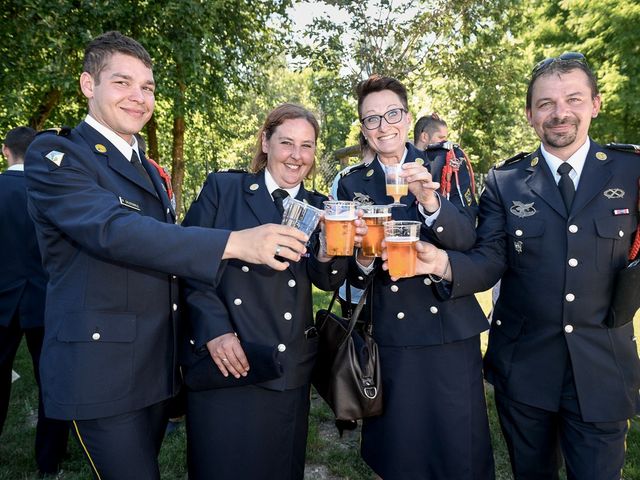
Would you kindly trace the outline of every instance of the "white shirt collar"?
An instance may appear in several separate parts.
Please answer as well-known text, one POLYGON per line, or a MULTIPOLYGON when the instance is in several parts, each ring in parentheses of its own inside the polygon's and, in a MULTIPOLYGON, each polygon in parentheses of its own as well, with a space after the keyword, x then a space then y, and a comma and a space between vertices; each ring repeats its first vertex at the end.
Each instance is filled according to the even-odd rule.
POLYGON ((9 167, 8 167, 7 171, 24 171, 24 164, 22 163, 17 163, 13 165, 9 167))
POLYGON ((138 143, 136 137, 132 135, 132 143, 131 145, 113 131, 104 125, 100 123, 89 114, 85 118, 85 122, 101 134, 121 152, 126 159, 130 160, 133 151, 137 152, 139 159, 140 157, 138 147, 138 143))
MULTIPOLYGON (((566 160, 573 168, 569 175, 577 189, 582 171, 583 170, 590 147, 590 140, 587 136, 585 143, 572 155, 566 160)), ((556 184, 560 181, 560 176, 557 171, 558 167, 565 161, 550 153, 546 149, 542 143, 540 148, 544 158, 554 177, 556 184)))
MULTIPOLYGON (((271 194, 277 189, 281 188, 276 182, 270 173, 266 166, 264 170, 265 174, 265 184, 268 191, 271 194)), ((284 188, 288 193, 290 197, 295 198, 298 193, 300 189, 300 184, 299 184, 292 188, 284 188)))
MULTIPOLYGON (((402 164, 404 163, 407 157, 408 151, 407 147, 405 146, 404 152, 402 157, 399 163, 402 164)), ((378 154, 376 154, 375 158, 379 163, 383 170, 384 172, 384 165, 379 158, 378 154)))

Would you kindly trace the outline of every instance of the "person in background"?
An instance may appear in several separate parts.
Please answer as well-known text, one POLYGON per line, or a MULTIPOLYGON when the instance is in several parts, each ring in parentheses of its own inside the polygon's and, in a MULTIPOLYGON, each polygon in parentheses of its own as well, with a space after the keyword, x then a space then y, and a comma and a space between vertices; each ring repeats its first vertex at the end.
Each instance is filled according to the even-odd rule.
MULTIPOLYGON (((482 375, 482 360, 479 334, 489 328, 486 318, 473 295, 454 302, 441 300, 435 287, 445 273, 446 265, 434 275, 395 279, 379 268, 381 261, 358 254, 355 263, 360 272, 349 276, 356 286, 361 286, 373 275, 372 305, 373 317, 373 335, 379 347, 384 406, 383 415, 363 420, 361 452, 367 464, 384 480, 411 480, 491 479, 495 477, 482 375)), ((407 142, 411 119, 405 87, 395 78, 373 75, 358 86, 358 114, 362 132, 376 156, 369 164, 355 167, 338 182, 338 198, 344 200, 367 199, 373 204, 388 204, 383 165, 401 163, 410 192, 399 200, 404 206, 392 207, 392 219, 421 222, 420 238, 439 246, 464 251, 474 245, 476 206, 474 197, 451 195, 449 200, 439 193, 440 171, 428 170, 425 153, 407 142)), ((459 188, 464 192, 470 188, 468 181, 459 188)))
POLYGON ((88 101, 88 116, 74 129, 63 128, 39 134, 27 151, 25 169, 29 206, 48 277, 45 326, 40 373, 46 416, 70 421, 95 478, 103 480, 160 479, 157 457, 166 428, 169 400, 177 393, 180 383, 177 361, 177 332, 179 325, 178 276, 214 284, 226 259, 237 258, 253 264, 266 264, 275 270, 285 270, 304 255, 306 235, 291 227, 274 224, 238 231, 176 226, 176 215, 163 180, 138 147, 136 136, 154 113, 155 86, 150 55, 138 42, 118 32, 108 32, 93 39, 86 49, 79 87, 88 101), (274 251, 282 246, 281 260, 274 258, 274 251))
POLYGON ((43 269, 34 226, 27 210, 27 198, 23 163, 26 150, 37 134, 34 129, 25 126, 13 128, 8 132, 2 145, 2 152, 10 167, 0 175, 0 266, 0 363, 0 433, 2 432, 8 411, 12 379, 12 366, 23 335, 31 356, 35 379, 38 385, 38 417, 35 442, 35 457, 40 476, 57 475, 63 457, 67 451, 68 422, 47 418, 45 414, 40 387, 39 365, 44 334, 44 313, 47 277, 43 269))
MULTIPOLYGON (((542 143, 533 153, 522 153, 494 167, 489 173, 481 199, 476 245, 466 253, 447 251, 450 265, 444 280, 450 281, 446 294, 453 300, 486 289, 502 276, 501 291, 495 306, 485 361, 485 378, 494 385, 497 409, 515 480, 556 480, 563 462, 569 480, 620 480, 625 457, 625 441, 630 419, 640 411, 640 363, 633 323, 611 328, 607 321, 617 273, 626 267, 636 224, 640 163, 632 145, 601 146, 589 138, 590 124, 600 111, 601 101, 595 76, 582 53, 570 52, 540 61, 532 70, 526 97, 526 117, 542 143)), ((420 244, 420 273, 439 272, 445 267, 443 252, 432 245, 420 244)))
POLYGON ((419 150, 425 150, 428 145, 443 142, 448 139, 448 129, 447 124, 444 120, 440 118, 438 114, 434 112, 431 115, 420 117, 416 123, 414 129, 414 146, 419 150))
MULTIPOLYGON (((278 351, 278 358, 283 368, 282 376, 261 383, 187 392, 187 431, 189 478, 193 480, 234 480, 238 479, 267 480, 299 480, 303 479, 310 400, 310 379, 316 356, 318 339, 313 315, 312 284, 324 290, 335 290, 346 277, 349 257, 328 257, 322 247, 324 236, 317 229, 311 239, 308 256, 279 272, 242 261, 229 261, 216 286, 189 280, 185 282, 184 296, 189 318, 191 355, 196 356, 199 351, 207 352, 222 374, 238 378, 257 366, 249 364, 241 342, 266 345, 278 351)), ((325 195, 305 189, 303 182, 314 168, 319 126, 315 116, 302 106, 285 103, 270 112, 257 136, 257 149, 251 165, 251 173, 238 171, 213 173, 209 175, 198 197, 187 213, 183 225, 233 230, 282 221, 283 198, 291 197, 322 209, 325 195)), ((357 243, 366 229, 360 218, 357 243)))

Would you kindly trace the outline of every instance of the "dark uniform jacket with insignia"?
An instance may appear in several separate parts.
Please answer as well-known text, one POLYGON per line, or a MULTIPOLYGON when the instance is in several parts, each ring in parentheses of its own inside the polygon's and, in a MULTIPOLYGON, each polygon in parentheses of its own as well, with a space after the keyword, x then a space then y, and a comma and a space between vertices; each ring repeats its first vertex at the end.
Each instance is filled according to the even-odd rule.
POLYGON ((540 150, 518 160, 493 169, 488 174, 485 190, 481 196, 477 244, 469 254, 449 252, 453 275, 452 296, 456 298, 489 288, 502 276, 500 295, 494 310, 488 350, 485 359, 486 377, 496 388, 514 400, 550 411, 558 411, 566 368, 572 368, 583 421, 591 422, 620 421, 637 413, 640 382, 640 366, 632 323, 616 329, 607 329, 603 323, 607 315, 616 273, 627 265, 627 256, 637 222, 638 180, 640 176, 640 159, 635 155, 607 149, 592 141, 569 216, 552 174, 540 150))
MULTIPOLYGON (((378 343, 385 346, 436 345, 453 342, 475 336, 489 327, 488 322, 473 294, 451 301, 442 301, 429 276, 417 276, 392 282, 387 272, 382 271, 378 265, 373 283, 373 293, 367 301, 372 303, 374 314, 373 334, 378 343)), ((392 215, 394 220, 413 220, 422 222, 420 238, 440 247, 461 250, 471 249, 475 241, 475 199, 471 205, 462 204, 458 195, 452 195, 450 201, 441 197, 441 210, 435 222, 428 228, 424 222, 424 217, 419 213, 415 196, 411 192, 399 201, 407 206, 392 208, 392 215)), ((357 166, 341 179, 338 188, 338 198, 343 200, 366 199, 375 204, 388 204, 392 198, 386 195, 384 171, 376 158, 370 164, 357 166)), ((424 153, 407 143, 408 152, 405 162, 424 161, 424 153)), ((351 279, 355 286, 363 287, 365 277, 357 268, 352 268, 351 279)), ((431 173, 437 181, 440 172, 435 171, 431 173)), ((460 186, 465 192, 469 184, 460 186)))
POLYGON ((2 232, 0 240, 0 263, 2 270, 0 274, 0 326, 8 327, 17 311, 21 329, 42 327, 44 322, 44 303, 47 278, 43 270, 33 223, 27 211, 27 200, 24 173, 18 170, 8 170, 0 175, 0 232, 2 232))
MULTIPOLYGON (((236 333, 241 341, 277 347, 284 372, 282 377, 260 385, 275 390, 293 389, 309 383, 317 347, 317 337, 306 338, 305 331, 313 326, 311 283, 324 290, 335 290, 344 280, 348 266, 347 257, 336 257, 327 263, 319 262, 315 256, 317 236, 315 232, 307 249, 309 255, 298 262, 291 262, 285 271, 277 271, 266 266, 249 264, 239 260, 230 260, 226 262, 216 288, 198 282, 186 281, 184 292, 189 320, 190 333, 185 363, 190 364, 197 360, 196 353, 206 347, 206 342, 226 333, 236 333)), ((214 173, 209 175, 197 199, 191 206, 182 224, 236 230, 254 227, 268 223, 280 223, 281 218, 265 184, 264 170, 256 174, 240 173, 214 173)), ((325 196, 305 190, 302 184, 296 198, 322 209, 325 196)))
POLYGON ((186 229, 174 224, 175 216, 159 175, 142 156, 141 160, 153 182, 152 188, 130 162, 103 136, 83 121, 77 128, 59 135, 49 132, 39 135, 29 148, 25 162, 30 214, 34 220, 45 268, 48 274, 44 341, 41 360, 41 379, 47 417, 66 419, 88 419, 105 417, 139 409, 166 399, 175 394, 179 385, 176 373, 176 334, 178 307, 177 274, 213 283, 230 232, 207 229, 186 229))

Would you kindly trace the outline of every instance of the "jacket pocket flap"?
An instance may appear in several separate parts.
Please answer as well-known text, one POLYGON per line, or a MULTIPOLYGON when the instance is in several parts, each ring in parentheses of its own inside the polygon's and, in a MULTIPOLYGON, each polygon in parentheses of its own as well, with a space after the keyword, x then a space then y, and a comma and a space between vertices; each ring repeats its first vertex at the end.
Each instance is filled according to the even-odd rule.
POLYGON ((631 223, 628 216, 610 216, 606 217, 601 217, 594 220, 597 232, 600 237, 618 240, 624 237, 625 233, 624 233, 629 227, 631 223))
POLYGON ((73 312, 68 314, 59 331, 57 337, 58 341, 71 342, 132 342, 136 336, 136 315, 128 313, 119 313, 87 311, 85 312, 73 312))
POLYGON ((520 334, 523 328, 525 319, 521 316, 517 315, 510 315, 506 314, 505 310, 498 307, 495 310, 492 316, 491 330, 500 332, 507 337, 511 339, 517 338, 520 334))

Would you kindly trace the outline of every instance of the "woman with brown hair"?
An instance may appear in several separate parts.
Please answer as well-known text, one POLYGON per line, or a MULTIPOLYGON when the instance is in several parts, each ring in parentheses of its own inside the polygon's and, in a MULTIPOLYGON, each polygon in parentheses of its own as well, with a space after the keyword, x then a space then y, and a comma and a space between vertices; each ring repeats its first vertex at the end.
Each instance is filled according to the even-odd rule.
MULTIPOLYGON (((189 356, 194 357, 205 355, 229 381, 229 387, 188 392, 187 423, 189 479, 193 480, 280 479, 303 479, 310 394, 310 378, 317 348, 317 339, 312 310, 312 284, 324 290, 333 290, 341 284, 346 275, 347 257, 328 257, 319 249, 319 228, 310 238, 306 255, 283 271, 233 260, 228 262, 216 286, 187 281, 184 294, 189 318, 189 356), (261 365, 250 364, 243 346, 249 343, 272 347, 282 368, 282 376, 255 384, 234 386, 234 380, 248 376, 261 365)), ((184 220, 185 225, 234 230, 267 223, 281 223, 282 197, 290 196, 319 208, 323 207, 324 195, 304 189, 303 181, 313 169, 319 125, 312 113, 299 105, 282 104, 270 112, 258 134, 256 154, 250 172, 222 172, 210 174, 184 220)))

